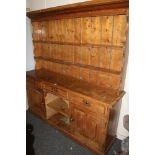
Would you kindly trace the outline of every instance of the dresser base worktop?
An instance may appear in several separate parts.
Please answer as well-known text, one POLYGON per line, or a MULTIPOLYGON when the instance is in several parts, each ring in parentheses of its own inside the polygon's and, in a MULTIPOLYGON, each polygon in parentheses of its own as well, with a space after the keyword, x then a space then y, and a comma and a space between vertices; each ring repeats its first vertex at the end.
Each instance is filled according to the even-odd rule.
POLYGON ((65 89, 71 90, 78 93, 82 94, 95 99, 99 101, 106 103, 104 104, 114 105, 125 93, 124 91, 120 91, 107 88, 103 87, 100 87, 82 80, 78 79, 65 75, 43 69, 37 69, 39 70, 35 70, 27 71, 27 77, 30 78, 37 80, 42 85, 41 88, 43 88, 44 83, 47 83, 52 84, 56 87, 62 87, 65 89))

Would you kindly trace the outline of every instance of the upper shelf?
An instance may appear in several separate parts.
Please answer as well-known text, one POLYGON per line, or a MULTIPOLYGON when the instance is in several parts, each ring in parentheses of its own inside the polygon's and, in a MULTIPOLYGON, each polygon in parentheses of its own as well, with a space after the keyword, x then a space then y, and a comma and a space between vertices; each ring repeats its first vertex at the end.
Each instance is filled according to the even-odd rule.
POLYGON ((66 5, 60 6, 44 9, 39 10, 35 11, 27 12, 27 16, 32 19, 35 19, 50 16, 63 14, 67 14, 81 12, 86 12, 100 10, 114 9, 127 8, 129 7, 129 1, 127 0, 92 0, 90 1, 89 1, 78 3, 66 5))

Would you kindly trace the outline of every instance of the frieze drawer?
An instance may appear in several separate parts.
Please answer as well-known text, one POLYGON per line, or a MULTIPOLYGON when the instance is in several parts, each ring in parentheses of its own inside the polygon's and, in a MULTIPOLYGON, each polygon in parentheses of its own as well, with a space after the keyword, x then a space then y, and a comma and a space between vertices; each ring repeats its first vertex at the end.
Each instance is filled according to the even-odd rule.
POLYGON ((59 88, 58 86, 57 91, 57 95, 58 95, 67 99, 68 97, 68 95, 67 90, 66 90, 62 88, 59 88))
POLYGON ((42 88, 49 91, 53 92, 57 92, 57 88, 52 84, 44 83, 42 83, 42 88))
POLYGON ((98 114, 105 114, 106 110, 104 106, 102 105, 103 106, 99 105, 102 103, 100 103, 95 100, 86 98, 87 97, 83 97, 77 94, 73 93, 69 93, 68 95, 69 99, 69 101, 73 103, 73 104, 80 105, 80 107, 85 109, 93 113, 98 114))
POLYGON ((64 89, 58 86, 53 84, 54 85, 48 84, 42 84, 43 89, 44 89, 51 92, 52 93, 53 93, 62 97, 67 98, 68 94, 67 96, 67 91, 64 89))

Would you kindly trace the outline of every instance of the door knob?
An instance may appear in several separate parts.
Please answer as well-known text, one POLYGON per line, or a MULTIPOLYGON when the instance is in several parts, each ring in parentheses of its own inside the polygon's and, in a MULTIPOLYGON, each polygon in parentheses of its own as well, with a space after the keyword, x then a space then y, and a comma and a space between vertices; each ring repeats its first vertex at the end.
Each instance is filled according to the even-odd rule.
POLYGON ((84 105, 89 106, 90 106, 90 104, 87 100, 83 100, 84 105))

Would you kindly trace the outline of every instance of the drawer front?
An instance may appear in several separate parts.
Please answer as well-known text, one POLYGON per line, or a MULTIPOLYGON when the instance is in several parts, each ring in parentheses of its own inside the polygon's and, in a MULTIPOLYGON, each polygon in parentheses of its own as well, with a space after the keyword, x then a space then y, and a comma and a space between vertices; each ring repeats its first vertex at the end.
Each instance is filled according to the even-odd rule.
POLYGON ((67 95, 68 97, 67 93, 68 94, 66 90, 62 88, 57 88, 57 93, 58 95, 67 99, 67 95))
POLYGON ((69 101, 73 103, 73 104, 80 105, 80 107, 85 109, 89 111, 98 115, 103 114, 105 114, 105 109, 104 107, 99 105, 100 103, 96 101, 95 101, 92 99, 88 99, 87 97, 83 97, 74 93, 70 93, 68 94, 69 100, 69 101))
POLYGON ((79 104, 78 103, 80 104, 83 103, 83 98, 80 96, 75 95, 77 94, 71 93, 69 92, 68 96, 70 101, 72 101, 70 102, 77 104, 75 103, 79 104))
POLYGON ((66 92, 68 91, 60 87, 50 84, 42 84, 42 88, 49 91, 54 94, 57 95, 61 96, 62 97, 67 98, 68 94, 67 96, 68 93, 66 92))
POLYGON ((54 85, 48 84, 42 84, 42 88, 46 90, 50 91, 55 94, 57 93, 57 89, 54 85))

